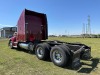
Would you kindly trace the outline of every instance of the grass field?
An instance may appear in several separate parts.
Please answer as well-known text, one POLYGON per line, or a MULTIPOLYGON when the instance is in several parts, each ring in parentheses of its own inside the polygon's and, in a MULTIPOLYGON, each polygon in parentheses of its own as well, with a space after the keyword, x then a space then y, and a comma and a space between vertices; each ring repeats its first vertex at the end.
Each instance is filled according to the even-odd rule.
POLYGON ((8 46, 8 40, 6 39, 0 39, 0 75, 100 75, 100 39, 92 38, 68 38, 54 37, 50 37, 49 40, 57 40, 69 42, 80 42, 85 44, 89 46, 91 46, 92 52, 91 51, 93 59, 90 61, 82 61, 84 60, 80 61, 84 63, 80 69, 76 70, 72 70, 68 68, 63 68, 55 66, 51 61, 44 61, 38 60, 36 56, 35 55, 35 54, 28 53, 27 51, 19 51, 15 49, 10 49, 8 46))

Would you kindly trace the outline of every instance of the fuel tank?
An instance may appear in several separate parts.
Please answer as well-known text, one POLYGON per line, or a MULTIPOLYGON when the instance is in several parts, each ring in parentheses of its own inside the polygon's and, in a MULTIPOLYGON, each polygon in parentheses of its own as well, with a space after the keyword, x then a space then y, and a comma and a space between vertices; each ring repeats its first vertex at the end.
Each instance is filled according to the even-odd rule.
POLYGON ((24 43, 19 43, 19 47, 27 50, 28 48, 28 44, 24 43))

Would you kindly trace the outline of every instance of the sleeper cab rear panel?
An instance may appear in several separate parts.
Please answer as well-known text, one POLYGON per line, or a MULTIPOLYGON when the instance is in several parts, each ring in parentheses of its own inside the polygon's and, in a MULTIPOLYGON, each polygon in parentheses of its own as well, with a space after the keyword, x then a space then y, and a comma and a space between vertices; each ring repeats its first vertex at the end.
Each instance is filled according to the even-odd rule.
POLYGON ((30 38, 33 37, 36 39, 41 40, 46 40, 48 37, 48 33, 47 29, 48 31, 47 26, 47 19, 45 14, 39 13, 25 9, 22 13, 19 19, 17 24, 18 26, 17 30, 18 28, 18 41, 31 41, 30 38))

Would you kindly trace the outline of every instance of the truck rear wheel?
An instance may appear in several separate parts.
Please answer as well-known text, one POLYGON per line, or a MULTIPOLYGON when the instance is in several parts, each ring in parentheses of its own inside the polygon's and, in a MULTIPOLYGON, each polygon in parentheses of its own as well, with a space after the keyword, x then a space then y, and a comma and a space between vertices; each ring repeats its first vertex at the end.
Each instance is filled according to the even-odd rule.
POLYGON ((47 60, 49 58, 50 54, 50 48, 49 44, 45 43, 41 44, 38 44, 35 49, 35 53, 38 59, 43 60, 47 60))
POLYGON ((56 46, 52 48, 50 52, 50 55, 52 62, 56 65, 61 67, 65 67, 67 64, 68 58, 68 54, 66 54, 66 51, 62 48, 60 46, 56 46))

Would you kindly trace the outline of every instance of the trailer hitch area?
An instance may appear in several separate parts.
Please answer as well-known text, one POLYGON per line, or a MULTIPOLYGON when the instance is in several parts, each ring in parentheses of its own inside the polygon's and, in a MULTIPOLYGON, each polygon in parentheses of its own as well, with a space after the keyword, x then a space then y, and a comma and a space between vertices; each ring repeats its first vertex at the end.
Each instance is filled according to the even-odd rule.
POLYGON ((81 58, 82 60, 86 60, 91 59, 91 48, 87 49, 84 49, 81 53, 81 58))
POLYGON ((80 59, 80 55, 82 50, 84 47, 83 45, 82 47, 75 51, 75 53, 72 49, 71 51, 72 55, 71 60, 71 68, 73 69, 77 69, 81 67, 80 59))

